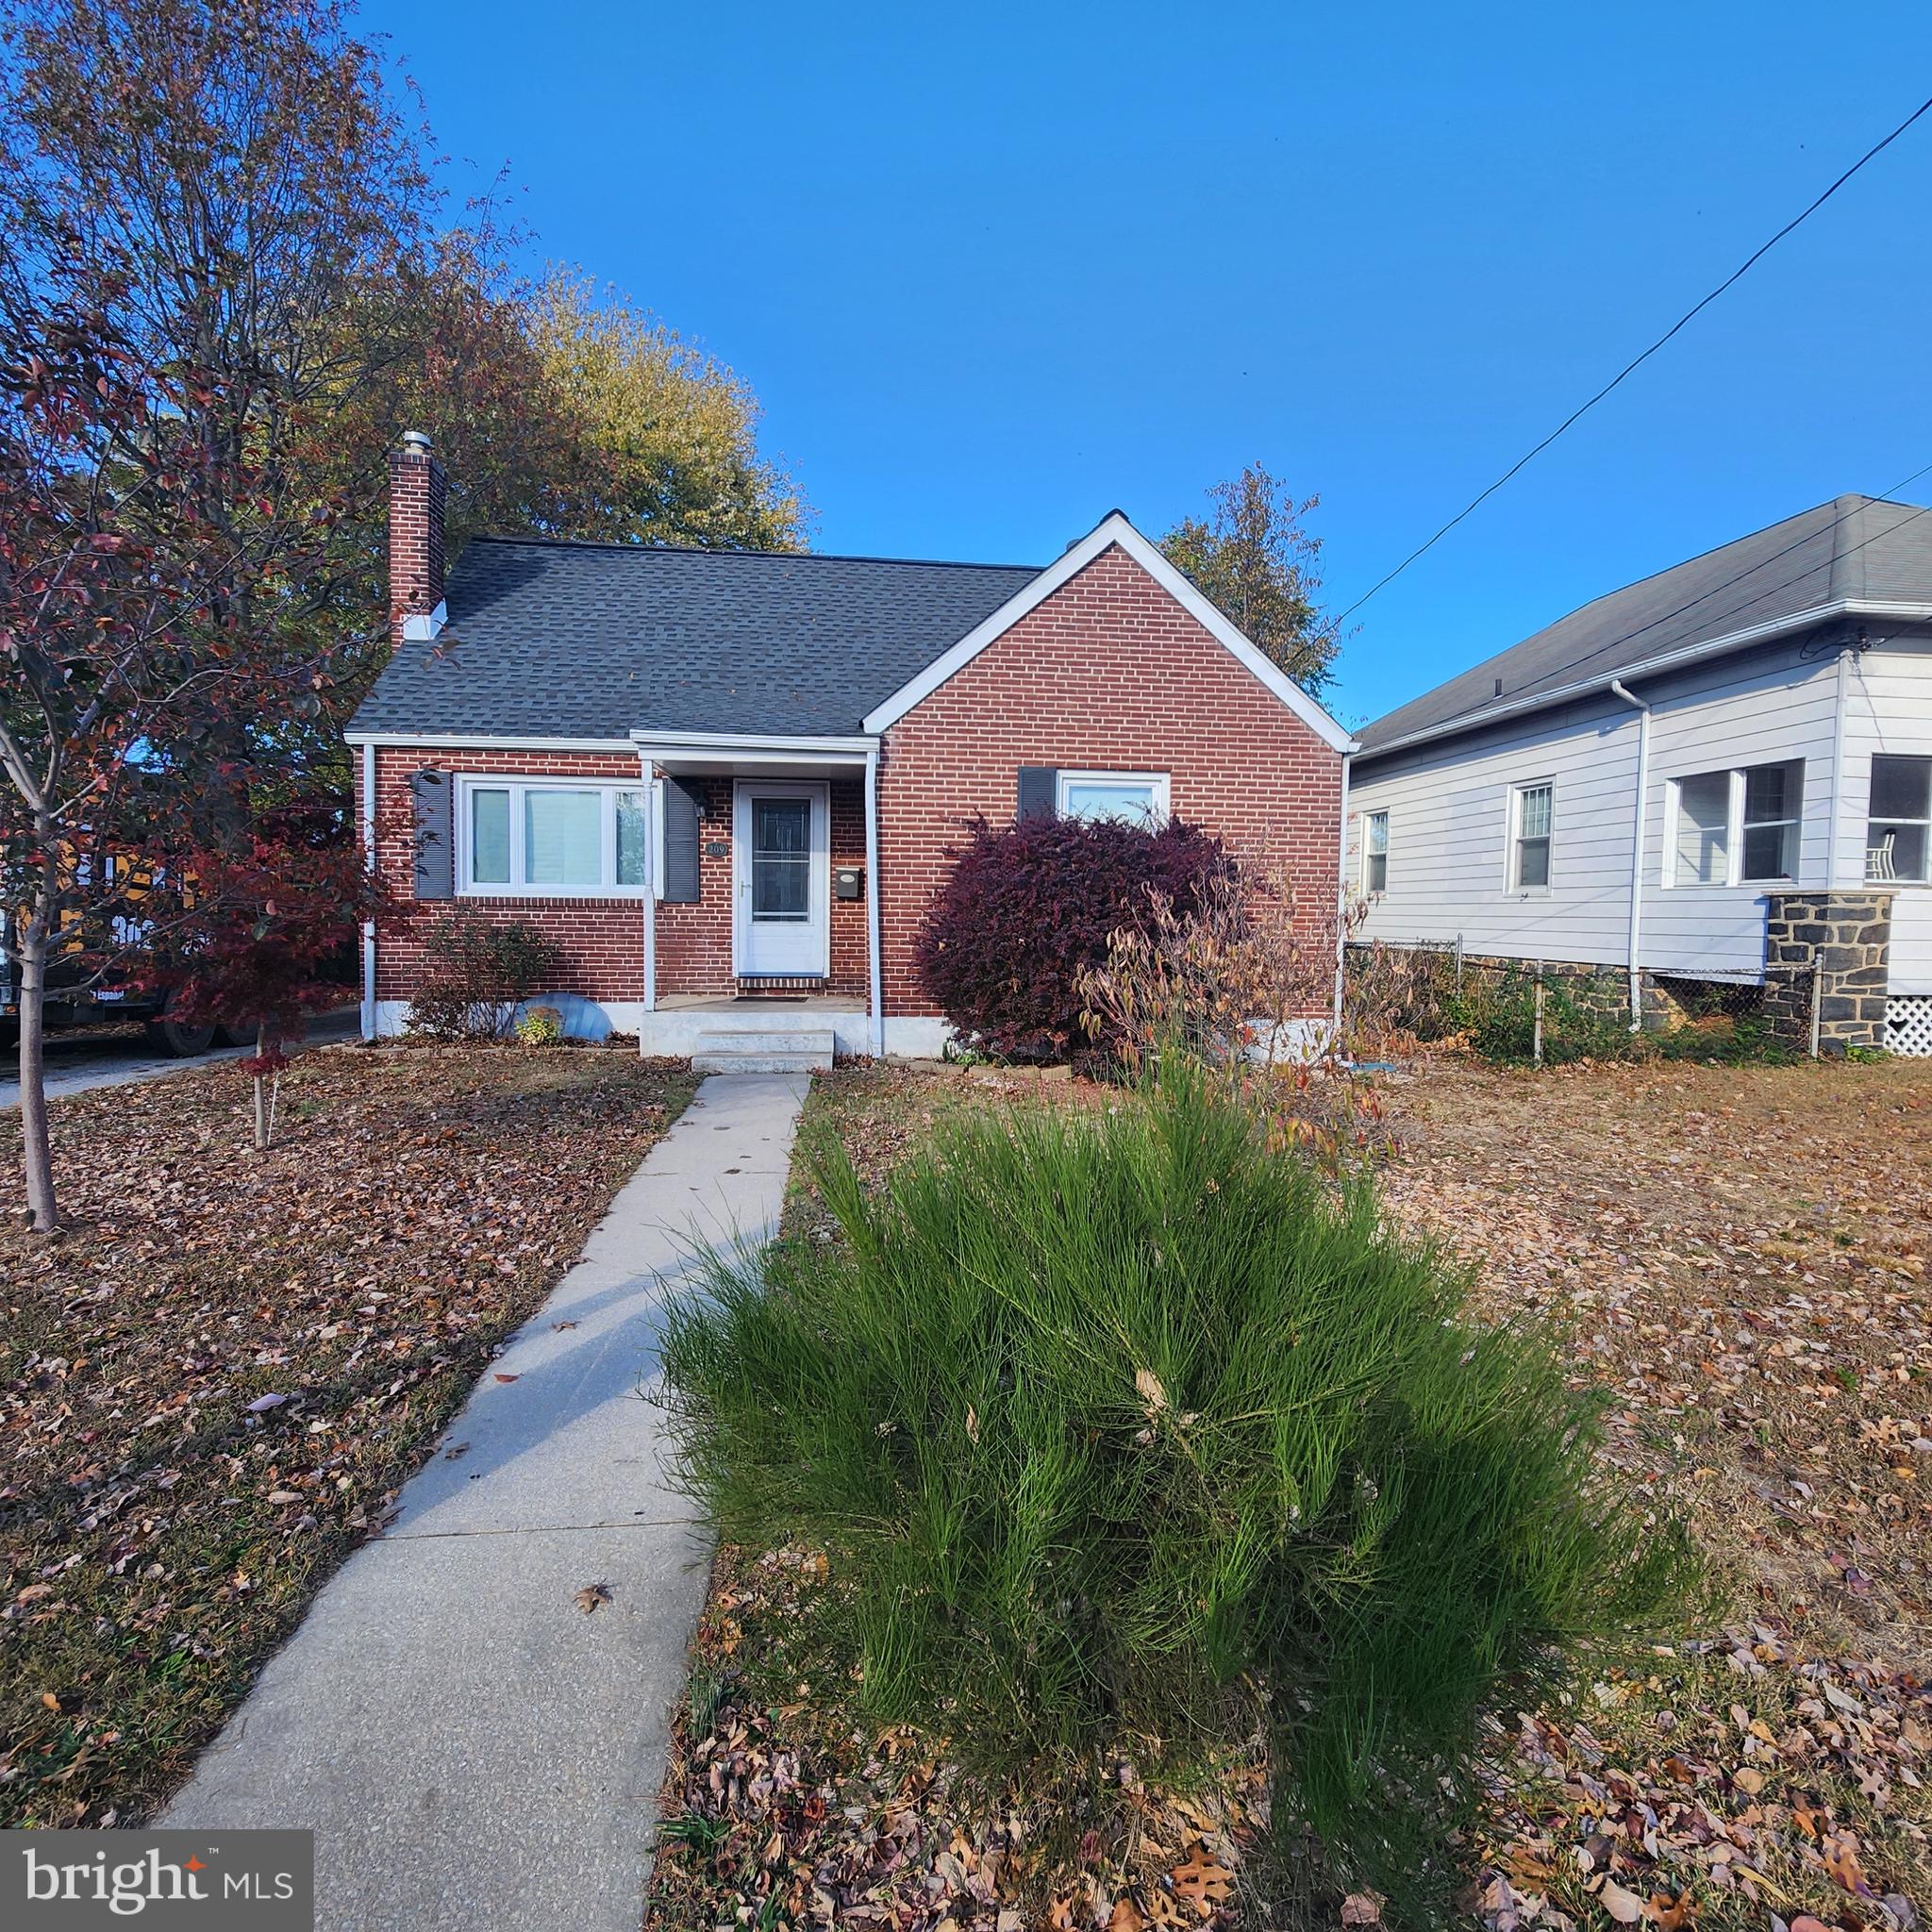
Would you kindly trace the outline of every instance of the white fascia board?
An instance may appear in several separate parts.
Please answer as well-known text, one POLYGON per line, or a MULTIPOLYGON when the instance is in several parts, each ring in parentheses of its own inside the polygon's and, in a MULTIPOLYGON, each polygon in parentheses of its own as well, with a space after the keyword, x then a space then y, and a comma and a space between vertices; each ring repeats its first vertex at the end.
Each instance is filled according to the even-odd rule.
POLYGON ((1147 540, 1116 509, 1084 539, 1045 568, 989 617, 862 720, 868 733, 883 733, 1108 549, 1117 544, 1271 691, 1339 754, 1355 748, 1351 735, 1229 622, 1157 547, 1147 540))
POLYGON ((1840 599, 1683 647, 1605 674, 1486 708, 1363 750, 1363 757, 1379 758, 1409 746, 1482 728, 1492 723, 1610 690, 1612 683, 1661 675, 1693 662, 1813 627, 1822 623, 1843 617, 1863 617, 1892 621, 1932 621, 1932 603, 1840 599))
POLYGON ((675 757, 701 757, 732 758, 781 756, 817 758, 847 758, 859 762, 877 752, 877 740, 870 736, 823 736, 638 730, 631 732, 629 744, 644 752, 657 752, 675 757))
POLYGON ((352 730, 343 733, 346 744, 444 750, 551 751, 627 754, 635 749, 629 738, 606 739, 419 732, 358 732, 352 730))

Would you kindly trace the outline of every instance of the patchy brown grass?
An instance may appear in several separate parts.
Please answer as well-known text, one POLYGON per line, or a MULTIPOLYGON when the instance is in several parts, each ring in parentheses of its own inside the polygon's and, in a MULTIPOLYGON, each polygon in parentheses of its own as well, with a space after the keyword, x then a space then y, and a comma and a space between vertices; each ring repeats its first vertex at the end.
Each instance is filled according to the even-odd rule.
MULTIPOLYGON (((67 1231, 48 1241, 10 1221, 0 1240, 0 1824, 98 1825, 144 1817, 179 1778, 340 1560, 373 1530, 498 1344, 540 1305, 623 1181, 691 1096, 688 1070, 616 1052, 352 1048, 305 1054, 283 1078, 276 1147, 258 1158, 248 1145, 249 1081, 227 1066, 55 1102, 55 1158, 67 1231)), ((0 1123, 0 1158, 18 1166, 18 1116, 0 1123)))
MULTIPOLYGON (((1608 1466, 1691 1513, 1727 1606, 1716 1627, 1636 1658, 1602 1660, 1561 1702, 1500 1727, 1465 1923, 1489 1926, 1765 1928, 1797 1921, 1892 1932, 1932 1904, 1924 1768, 1932 1753, 1926 1521, 1932 1488, 1932 1317, 1924 1274, 1932 1231, 1932 1064, 1605 1067, 1513 1074, 1441 1058, 1386 1085, 1383 1187, 1391 1213, 1439 1235, 1478 1268, 1477 1302, 1496 1317, 1561 1324, 1582 1375, 1612 1391, 1608 1466)), ((1172 1795, 1124 1785, 1120 1810, 1068 1836, 1050 1791, 974 1801, 953 1781, 941 1736, 874 1737, 844 1726, 840 1687, 820 1678, 813 1607, 829 1582, 811 1552, 725 1552, 694 1651, 693 1692, 665 1790, 671 1835, 660 1856, 647 1924, 876 1925, 919 1932, 1225 1924, 1275 1924, 1288 1880, 1242 1865, 1265 1804, 1253 1754, 1237 1754, 1218 1790, 1172 1795), (1199 1914, 1201 1859, 1232 1874, 1233 1896, 1199 1914), (1061 1882, 1038 1907, 1041 1866, 1057 1866, 1061 1882)), ((1121 1105, 1108 1091, 987 1071, 858 1069, 815 1083, 807 1122, 838 1133, 867 1178, 881 1180, 940 1120, 987 1105, 1121 1105)), ((787 1231, 809 1239, 828 1231, 808 1186, 795 1181, 787 1231)))

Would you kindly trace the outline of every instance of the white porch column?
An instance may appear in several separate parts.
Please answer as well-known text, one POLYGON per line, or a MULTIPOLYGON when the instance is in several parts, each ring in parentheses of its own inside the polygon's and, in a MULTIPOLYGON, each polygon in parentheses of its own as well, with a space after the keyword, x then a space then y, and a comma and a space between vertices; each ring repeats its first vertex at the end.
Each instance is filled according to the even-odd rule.
MULTIPOLYGON (((656 909, 662 883, 659 874, 659 858, 662 849, 661 824, 662 791, 655 776, 653 758, 646 752, 640 755, 647 806, 646 825, 646 889, 642 897, 643 1011, 653 1014, 657 1009, 656 909)), ((643 1029, 640 1031, 641 1055, 648 1051, 643 1029)))
POLYGON ((875 746, 866 752, 865 770, 866 895, 869 959, 869 1029, 871 1051, 875 1058, 884 1056, 880 902, 877 868, 878 858, 878 750, 875 746))
MULTIPOLYGON (((372 877, 377 873, 376 831, 377 814, 375 792, 377 763, 376 746, 372 741, 362 745, 362 830, 365 869, 372 877)), ((376 931, 374 920, 367 920, 361 926, 361 976, 360 1032, 365 1042, 376 1038, 376 931)))

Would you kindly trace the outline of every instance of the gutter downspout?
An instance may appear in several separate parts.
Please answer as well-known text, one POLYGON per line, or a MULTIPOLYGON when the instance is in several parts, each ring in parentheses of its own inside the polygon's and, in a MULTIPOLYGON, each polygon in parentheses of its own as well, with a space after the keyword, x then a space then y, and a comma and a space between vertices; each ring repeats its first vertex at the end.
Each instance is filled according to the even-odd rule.
POLYGON ((881 919, 877 868, 878 853, 878 748, 867 751, 865 765, 866 891, 869 962, 869 1042, 874 1058, 884 1058, 884 1024, 882 1001, 881 919))
POLYGON ((1342 1026, 1345 974, 1345 947, 1348 929, 1350 873, 1348 859, 1350 794, 1353 758, 1345 752, 1341 758, 1340 791, 1339 841, 1340 874, 1337 881, 1338 922, 1333 1008, 1334 1049, 1339 1051, 1342 1026))
POLYGON ((1834 890, 1838 884, 1838 864, 1840 846, 1840 818, 1844 796, 1843 774, 1844 742, 1849 690, 1850 664, 1855 647, 1848 641, 1838 651, 1835 670, 1836 683, 1832 745, 1831 809, 1828 816, 1825 887, 1834 890))
MULTIPOLYGON (((376 948, 375 926, 373 919, 363 922, 361 936, 362 992, 360 1021, 361 1037, 366 1043, 375 1040, 376 1021, 376 948)), ((375 805, 376 746, 371 741, 363 745, 362 774, 363 804, 363 837, 366 870, 373 878, 378 867, 375 847, 375 805)))
MULTIPOLYGON (((653 1015, 657 1009, 657 952, 656 915, 662 880, 659 875, 658 855, 662 848, 662 791, 656 781, 653 758, 647 754, 640 753, 641 774, 650 809, 648 884, 643 895, 642 917, 643 1012, 653 1015)), ((640 1027, 640 1056, 649 1053, 648 1028, 640 1027)))
POLYGON ((1609 680, 1608 691, 1639 711, 1639 742, 1637 762, 1633 859, 1631 868, 1627 966, 1631 1033, 1640 1031, 1642 1024, 1641 958, 1642 868, 1646 833, 1652 710, 1650 703, 1636 696, 1619 678, 1609 680))

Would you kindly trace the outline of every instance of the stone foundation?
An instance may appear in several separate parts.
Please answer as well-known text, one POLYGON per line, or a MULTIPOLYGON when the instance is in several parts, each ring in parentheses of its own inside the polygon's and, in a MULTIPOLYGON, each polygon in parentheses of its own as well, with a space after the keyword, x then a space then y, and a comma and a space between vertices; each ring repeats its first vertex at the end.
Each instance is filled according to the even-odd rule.
POLYGON ((1852 1048, 1881 1049, 1885 1046, 1891 893, 1853 889, 1775 892, 1769 894, 1766 929, 1764 1012, 1779 1041, 1800 1050, 1809 1050, 1812 1024, 1814 961, 1820 1051, 1840 1053, 1852 1048))

